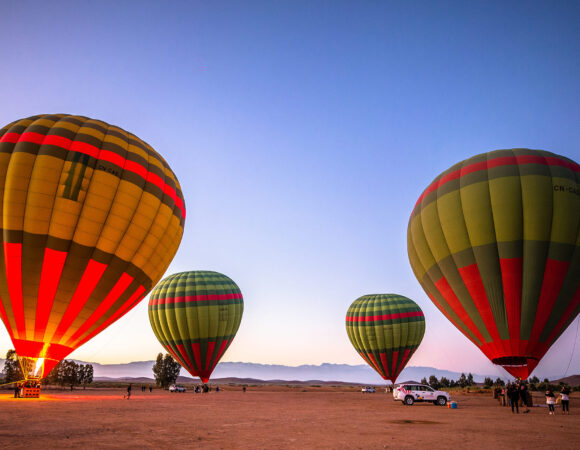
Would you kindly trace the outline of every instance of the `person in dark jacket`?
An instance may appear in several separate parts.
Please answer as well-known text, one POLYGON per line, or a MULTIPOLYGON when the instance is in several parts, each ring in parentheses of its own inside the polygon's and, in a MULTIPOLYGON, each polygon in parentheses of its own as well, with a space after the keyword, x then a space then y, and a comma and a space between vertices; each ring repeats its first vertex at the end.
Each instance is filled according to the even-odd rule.
POLYGON ((510 401, 511 405, 512 413, 514 413, 514 406, 516 411, 519 415, 519 405, 518 407, 519 399, 519 393, 518 386, 514 384, 510 384, 508 388, 508 397, 510 401))
POLYGON ((526 411, 525 409, 524 413, 529 413, 529 407, 532 406, 531 403, 527 386, 525 382, 524 381, 520 381, 519 388, 519 395, 521 403, 522 406, 526 406, 526 411))
POLYGON ((565 414, 569 415, 569 401, 570 389, 566 386, 564 386, 561 391, 560 393, 562 406, 562 410, 563 414, 565 414))

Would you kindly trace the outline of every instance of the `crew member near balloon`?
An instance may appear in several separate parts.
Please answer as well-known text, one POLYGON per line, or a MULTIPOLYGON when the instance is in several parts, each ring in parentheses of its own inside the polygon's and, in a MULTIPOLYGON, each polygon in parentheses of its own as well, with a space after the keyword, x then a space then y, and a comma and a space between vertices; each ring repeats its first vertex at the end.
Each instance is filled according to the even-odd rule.
POLYGON ((514 377, 526 380, 550 347, 580 312, 580 165, 566 157, 542 150, 510 149, 481 154, 456 164, 436 177, 420 196, 412 212, 408 227, 408 255, 414 274, 429 297, 446 317, 494 363, 502 366, 514 377))
POLYGON ((346 317, 346 330, 351 343, 362 358, 385 380, 390 380, 394 384, 398 376, 419 346, 425 333, 425 321, 423 312, 415 302, 401 295, 395 294, 378 294, 363 296, 354 301, 348 309, 346 317))
POLYGON ((220 273, 209 271, 191 271, 174 274, 162 280, 153 290, 150 297, 148 309, 150 322, 155 335, 163 346, 191 375, 199 377, 204 384, 204 388, 217 364, 234 339, 241 322, 243 311, 243 298, 240 288, 228 277, 220 273))
POLYGON ((9 333, 26 377, 43 378, 61 360, 136 306, 159 280, 169 265, 181 241, 185 217, 185 204, 178 180, 165 160, 145 142, 121 128, 88 117, 60 114, 46 114, 19 120, 0 129, 0 208, 2 223, 0 254, 0 316, 9 333))

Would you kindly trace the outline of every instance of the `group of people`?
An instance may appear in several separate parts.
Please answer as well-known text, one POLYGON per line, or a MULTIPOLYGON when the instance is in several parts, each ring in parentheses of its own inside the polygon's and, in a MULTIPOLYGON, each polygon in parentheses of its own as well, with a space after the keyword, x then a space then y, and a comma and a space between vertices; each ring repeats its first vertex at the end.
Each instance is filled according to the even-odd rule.
MULTIPOLYGON (((568 387, 564 386, 560 392, 560 399, 562 407, 562 414, 569 415, 569 400, 570 390, 568 387)), ((550 415, 555 415, 555 406, 557 402, 556 397, 553 391, 550 389, 545 393, 546 398, 546 402, 548 406, 550 415)))
MULTIPOLYGON (((529 407, 533 406, 531 395, 525 382, 521 380, 517 380, 514 382, 510 382, 507 386, 496 388, 494 395, 500 402, 502 406, 510 405, 513 413, 519 413, 519 406, 526 406, 525 414, 530 411, 529 407)), ((563 414, 569 414, 569 401, 570 389, 565 385, 559 393, 563 414)), ((546 399, 546 403, 549 409, 549 415, 555 415, 555 406, 557 402, 556 396, 552 389, 548 389, 545 394, 546 399)))
MULTIPOLYGON (((127 391, 126 395, 123 396, 123 398, 129 400, 131 396, 132 390, 132 384, 129 384, 127 387, 127 391)), ((146 392, 147 388, 145 385, 141 385, 141 390, 142 392, 146 392)), ((149 385, 148 390, 149 388, 149 392, 152 392, 152 385, 149 385)))

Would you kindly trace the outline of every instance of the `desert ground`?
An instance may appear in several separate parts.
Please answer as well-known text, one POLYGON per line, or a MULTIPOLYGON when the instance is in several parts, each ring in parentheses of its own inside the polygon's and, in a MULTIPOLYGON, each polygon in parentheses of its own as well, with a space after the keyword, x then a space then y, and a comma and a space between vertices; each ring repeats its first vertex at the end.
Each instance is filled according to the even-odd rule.
MULTIPOLYGON (((363 394, 357 389, 278 386, 249 387, 245 394, 240 387, 225 386, 222 391, 205 394, 175 393, 154 389, 152 393, 142 391, 136 385, 130 400, 123 399, 124 389, 93 389, 69 391, 44 391, 39 399, 16 399, 7 391, 0 391, 0 447, 5 448, 188 448, 420 448, 580 448, 580 394, 575 392, 571 400, 571 415, 563 416, 558 408, 556 416, 549 416, 546 407, 535 407, 527 414, 513 415, 508 407, 502 407, 488 394, 451 393, 459 408, 451 409, 427 403, 404 406, 392 400, 392 395, 379 391, 375 394, 363 394)), ((535 393, 534 403, 544 404, 542 393, 535 393)))

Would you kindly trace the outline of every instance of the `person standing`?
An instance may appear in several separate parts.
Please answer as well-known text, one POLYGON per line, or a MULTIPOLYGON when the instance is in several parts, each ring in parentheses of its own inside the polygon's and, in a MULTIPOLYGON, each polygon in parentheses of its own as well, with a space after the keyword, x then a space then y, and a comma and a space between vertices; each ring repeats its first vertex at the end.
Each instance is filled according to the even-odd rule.
POLYGON ((560 392, 562 407, 563 414, 565 414, 569 415, 569 401, 570 389, 566 386, 564 386, 560 392))
POLYGON ((546 402, 549 408, 549 415, 555 415, 554 404, 555 406, 556 401, 555 396, 552 390, 550 388, 546 393, 546 402))
POLYGON ((519 399, 519 391, 517 385, 513 384, 509 384, 511 385, 508 388, 508 395, 511 405, 511 409, 513 414, 514 412, 514 405, 516 410, 516 411, 519 415, 519 405, 518 407, 519 399))
POLYGON ((523 413, 527 413, 530 411, 529 408, 531 406, 531 402, 529 400, 529 396, 528 389, 526 383, 522 380, 521 382, 520 380, 519 391, 519 395, 521 403, 521 405, 526 407, 526 409, 523 413))
POLYGON ((131 395, 132 387, 132 386, 130 383, 127 388, 127 399, 129 400, 131 395))

